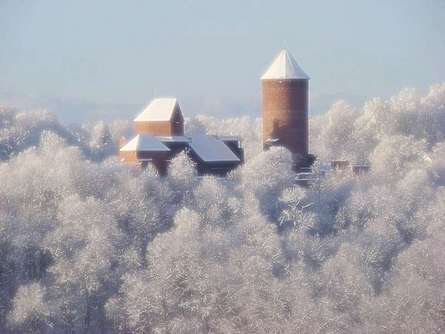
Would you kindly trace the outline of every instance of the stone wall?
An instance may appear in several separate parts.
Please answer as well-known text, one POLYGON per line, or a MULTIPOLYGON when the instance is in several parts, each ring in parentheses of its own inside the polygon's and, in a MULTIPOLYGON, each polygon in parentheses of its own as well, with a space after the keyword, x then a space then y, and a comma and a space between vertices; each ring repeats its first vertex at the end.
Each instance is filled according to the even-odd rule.
POLYGON ((272 142, 276 145, 280 145, 289 149, 292 153, 304 156, 308 154, 308 80, 262 80, 263 92, 263 99, 262 103, 263 117, 263 144, 266 148, 272 142))

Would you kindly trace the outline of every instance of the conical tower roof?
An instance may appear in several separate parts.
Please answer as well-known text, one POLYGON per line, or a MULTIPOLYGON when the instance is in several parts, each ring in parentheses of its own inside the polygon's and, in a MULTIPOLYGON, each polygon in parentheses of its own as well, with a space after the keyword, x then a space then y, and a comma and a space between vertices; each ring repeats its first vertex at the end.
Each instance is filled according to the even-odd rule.
POLYGON ((294 79, 298 80, 309 80, 309 76, 305 73, 297 63, 291 54, 285 49, 282 49, 270 66, 260 79, 263 80, 290 80, 294 79))

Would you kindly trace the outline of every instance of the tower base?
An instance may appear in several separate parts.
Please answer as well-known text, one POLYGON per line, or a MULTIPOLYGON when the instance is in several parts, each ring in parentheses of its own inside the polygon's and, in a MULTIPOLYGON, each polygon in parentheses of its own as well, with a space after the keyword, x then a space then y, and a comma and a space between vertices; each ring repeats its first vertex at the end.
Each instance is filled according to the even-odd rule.
POLYGON ((317 158, 315 155, 309 153, 305 155, 297 154, 293 154, 293 158, 294 164, 293 168, 295 172, 302 172, 309 171, 314 162, 315 162, 317 158))

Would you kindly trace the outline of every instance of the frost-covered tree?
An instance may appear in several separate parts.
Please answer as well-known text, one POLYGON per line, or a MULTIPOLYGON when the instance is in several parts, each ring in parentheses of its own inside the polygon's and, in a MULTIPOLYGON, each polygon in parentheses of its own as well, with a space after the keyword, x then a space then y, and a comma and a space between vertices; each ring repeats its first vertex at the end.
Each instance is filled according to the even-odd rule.
POLYGON ((196 165, 186 153, 182 152, 175 157, 174 157, 169 165, 168 171, 172 184, 173 188, 182 193, 189 192, 193 187, 193 185, 196 180, 197 173, 196 169, 196 165))
POLYGON ((292 170, 293 164, 291 154, 286 148, 277 147, 272 148, 259 154, 255 158, 248 160, 239 172, 241 180, 239 184, 245 201, 248 205, 247 208, 254 207, 260 210, 265 214, 277 218, 278 198, 283 188, 287 187, 292 183, 295 176, 292 170))
POLYGON ((25 112, 3 108, 0 113, 0 333, 6 333, 310 333, 442 333, 444 326, 444 285, 445 147, 445 84, 434 85, 425 95, 409 88, 388 99, 372 99, 359 108, 339 101, 327 113, 311 120, 311 150, 322 160, 345 158, 370 164, 371 172, 360 176, 332 173, 305 188, 295 185, 290 152, 280 147, 262 152, 259 134, 260 121, 245 117, 222 120, 201 116, 188 120, 187 125, 194 132, 242 135, 248 160, 226 178, 197 177, 192 161, 183 153, 172 160, 167 177, 160 178, 150 171, 131 168, 121 163, 109 148, 130 129, 128 122, 100 123, 67 128, 48 112, 25 112))
POLYGON ((315 142, 319 144, 317 150, 323 159, 351 159, 353 156, 354 148, 352 139, 354 135, 354 123, 359 114, 349 105, 344 101, 340 101, 335 103, 328 112, 317 120, 320 128, 318 131, 318 137, 315 142))
POLYGON ((89 146, 92 152, 91 154, 97 159, 100 160, 111 155, 112 154, 117 152, 116 144, 113 140, 109 127, 103 122, 99 122, 99 123, 95 125, 92 131, 89 146))
POLYGON ((37 283, 33 283, 31 284, 19 287, 13 300, 13 304, 9 318, 12 327, 20 330, 18 331, 29 333, 38 333, 47 332, 51 326, 51 323, 49 317, 49 308, 45 300, 45 293, 43 288, 37 283))

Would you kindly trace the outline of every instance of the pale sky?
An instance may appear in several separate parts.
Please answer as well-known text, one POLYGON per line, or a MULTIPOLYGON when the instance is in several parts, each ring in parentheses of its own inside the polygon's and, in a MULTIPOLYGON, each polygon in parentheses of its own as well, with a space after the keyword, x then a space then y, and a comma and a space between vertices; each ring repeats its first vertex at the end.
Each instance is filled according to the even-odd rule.
POLYGON ((109 114, 121 117, 134 116, 142 105, 155 96, 177 96, 186 115, 205 112, 218 116, 246 114, 259 115, 260 91, 260 76, 281 48, 286 47, 311 78, 311 109, 313 114, 324 112, 335 99, 342 98, 357 103, 376 96, 390 96, 404 87, 428 88, 431 84, 445 81, 445 0, 418 0, 254 1, 230 0, 220 1, 198 0, 167 1, 133 0, 0 0, 0 101, 31 101, 53 110, 69 121, 109 114))

